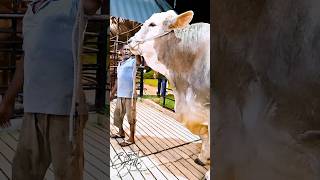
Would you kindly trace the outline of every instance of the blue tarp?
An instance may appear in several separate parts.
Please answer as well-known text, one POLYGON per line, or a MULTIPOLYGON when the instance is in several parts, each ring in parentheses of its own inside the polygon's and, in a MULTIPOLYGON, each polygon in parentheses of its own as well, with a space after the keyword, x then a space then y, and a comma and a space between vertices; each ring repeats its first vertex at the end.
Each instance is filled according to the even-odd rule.
POLYGON ((154 13, 166 11, 172 9, 172 7, 164 0, 110 0, 110 15, 112 16, 119 17, 130 20, 142 23, 150 17, 154 13))

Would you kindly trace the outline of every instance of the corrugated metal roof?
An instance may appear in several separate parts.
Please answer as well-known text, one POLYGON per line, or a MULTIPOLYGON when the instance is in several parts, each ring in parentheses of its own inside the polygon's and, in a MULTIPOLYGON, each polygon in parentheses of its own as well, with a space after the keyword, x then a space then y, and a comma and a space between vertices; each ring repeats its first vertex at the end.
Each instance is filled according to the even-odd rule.
POLYGON ((110 3, 110 15, 113 16, 119 17, 142 23, 150 17, 154 13, 166 11, 173 8, 164 0, 111 0, 110 3))

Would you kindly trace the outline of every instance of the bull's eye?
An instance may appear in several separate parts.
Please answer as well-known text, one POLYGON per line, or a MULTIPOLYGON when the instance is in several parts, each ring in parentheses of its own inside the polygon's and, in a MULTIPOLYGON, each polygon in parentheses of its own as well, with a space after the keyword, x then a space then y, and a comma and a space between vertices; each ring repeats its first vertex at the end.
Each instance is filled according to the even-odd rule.
POLYGON ((155 23, 151 23, 150 22, 149 27, 153 27, 157 25, 155 23))

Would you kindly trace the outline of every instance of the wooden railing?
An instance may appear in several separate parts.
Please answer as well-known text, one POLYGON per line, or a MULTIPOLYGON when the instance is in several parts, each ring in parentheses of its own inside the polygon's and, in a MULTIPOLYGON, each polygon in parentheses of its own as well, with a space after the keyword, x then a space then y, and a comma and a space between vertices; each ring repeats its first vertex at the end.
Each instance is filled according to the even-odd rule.
MULTIPOLYGON (((83 54, 87 54, 96 55, 96 64, 83 64, 83 79, 87 82, 83 86, 85 90, 95 90, 95 103, 94 107, 89 108, 92 110, 101 111, 105 110, 106 95, 107 87, 107 70, 108 72, 107 63, 108 58, 107 53, 109 48, 108 44, 108 33, 107 31, 109 23, 109 17, 107 14, 108 10, 107 9, 108 4, 104 0, 103 2, 100 14, 89 16, 87 16, 89 22, 88 26, 91 24, 97 26, 98 32, 86 32, 84 37, 88 37, 91 39, 97 39, 94 41, 85 41, 83 48, 83 54)), ((20 23, 24 15, 24 11, 20 10, 24 8, 17 9, 20 7, 16 4, 13 9, 9 12, 8 10, 4 11, 0 10, 0 20, 5 20, 9 21, 10 27, 4 28, 0 26, 0 37, 5 34, 9 38, 3 39, 0 38, 0 53, 6 53, 10 57, 9 61, 6 65, 0 63, 0 77, 2 72, 9 72, 10 74, 9 78, 5 84, 0 87, 0 95, 5 92, 15 70, 15 63, 17 59, 21 56, 23 52, 21 47, 22 45, 22 38, 15 38, 17 37, 21 37, 21 24, 18 25, 18 20, 20 23)))

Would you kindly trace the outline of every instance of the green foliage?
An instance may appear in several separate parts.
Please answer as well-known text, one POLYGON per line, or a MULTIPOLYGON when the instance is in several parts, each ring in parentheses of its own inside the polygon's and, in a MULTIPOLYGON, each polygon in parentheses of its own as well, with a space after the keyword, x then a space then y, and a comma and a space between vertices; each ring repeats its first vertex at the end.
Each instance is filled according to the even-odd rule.
MULTIPOLYGON (((175 102, 174 100, 174 96, 171 94, 169 94, 166 96, 165 105, 164 107, 168 109, 173 111, 174 109, 175 102)), ((163 98, 161 97, 159 97, 155 95, 144 95, 146 96, 142 96, 144 97, 142 98, 149 99, 162 106, 163 106, 163 98)))
MULTIPOLYGON (((144 84, 145 84, 155 87, 159 87, 157 86, 158 84, 158 80, 156 79, 144 79, 144 84)), ((170 83, 169 81, 167 88, 172 89, 172 88, 170 84, 170 83)))
POLYGON ((82 60, 84 64, 96 64, 96 57, 97 59, 96 55, 83 55, 82 60))
POLYGON ((144 79, 154 79, 153 74, 154 76, 154 72, 155 71, 151 70, 148 72, 144 73, 144 79))
MULTIPOLYGON (((165 102, 165 107, 171 110, 174 110, 175 101, 170 100, 172 99, 167 99, 166 97, 165 102)), ((160 103, 158 104, 163 105, 163 97, 162 99, 161 97, 160 102, 160 103)))
POLYGON ((144 84, 151 85, 149 86, 157 87, 158 80, 156 79, 144 79, 144 84))

